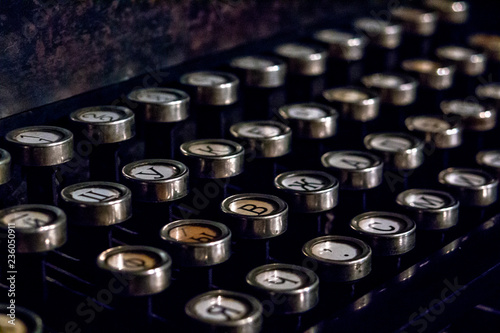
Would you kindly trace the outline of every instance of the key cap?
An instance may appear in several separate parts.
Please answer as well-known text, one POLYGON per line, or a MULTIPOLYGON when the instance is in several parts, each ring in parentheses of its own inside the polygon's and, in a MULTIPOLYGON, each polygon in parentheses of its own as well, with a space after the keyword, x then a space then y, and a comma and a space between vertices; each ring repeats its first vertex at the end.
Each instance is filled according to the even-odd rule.
POLYGON ((321 282, 320 289, 323 285, 323 282, 352 282, 366 277, 371 271, 371 262, 372 252, 369 246, 361 240, 350 237, 329 235, 316 238, 309 241, 302 248, 303 253, 317 268, 317 273, 321 282))
POLYGON ((411 219, 415 221, 418 229, 427 230, 439 230, 448 229, 457 225, 459 213, 459 202, 453 196, 446 192, 428 189, 409 189, 399 194, 396 199, 396 202, 411 219))
POLYGON ((347 221, 351 219, 356 215, 367 210, 372 209, 376 206, 378 201, 379 191, 374 189, 380 186, 383 181, 383 161, 376 155, 362 151, 339 150, 325 153, 321 158, 322 165, 335 177, 339 180, 340 185, 339 204, 340 207, 349 207, 349 209, 341 210, 339 220, 342 221, 347 221))
POLYGON ((465 1, 441 0, 425 0, 424 4, 428 7, 435 10, 439 13, 439 19, 443 21, 458 24, 464 23, 468 19, 469 13, 469 4, 465 1))
POLYGON ((382 130, 393 130, 403 128, 404 119, 415 111, 411 106, 416 100, 417 89, 419 85, 417 80, 407 75, 388 73, 375 73, 360 78, 363 85, 369 89, 376 92, 379 96, 382 104, 381 111, 381 117, 377 127, 382 130))
POLYGON ((287 154, 291 151, 291 129, 287 126, 279 122, 273 121, 252 121, 237 123, 231 126, 230 133, 245 149, 247 168, 246 172, 248 179, 251 179, 251 183, 247 184, 250 191, 264 191, 272 189, 273 180, 277 172, 277 164, 281 157, 287 154))
POLYGON ((322 44, 328 51, 328 57, 327 70, 328 74, 327 79, 327 86, 332 86, 344 84, 351 84, 357 81, 361 75, 363 70, 363 65, 360 61, 364 56, 368 41, 366 37, 360 34, 333 29, 325 29, 313 33, 313 39, 322 44))
POLYGON ((132 216, 131 193, 129 189, 123 185, 117 183, 105 182, 84 182, 68 186, 61 191, 61 205, 67 214, 70 227, 68 236, 70 246, 67 251, 88 264, 94 263, 98 254, 112 246, 112 226, 128 220, 132 216))
POLYGON ((477 153, 476 157, 476 161, 479 165, 483 167, 493 174, 500 178, 500 150, 484 150, 486 151, 481 151, 477 153))
POLYGON ((48 300, 48 295, 45 271, 46 256, 47 252, 60 247, 66 242, 66 215, 61 209, 52 206, 37 204, 19 205, 0 210, 0 229, 6 236, 12 233, 15 237, 7 237, 15 240, 15 243, 8 242, 15 245, 15 252, 9 249, 8 253, 6 243, 5 252, 13 256, 6 256, 6 272, 12 271, 16 272, 15 279, 15 293, 20 304, 28 307, 40 313, 45 313, 44 305, 48 300))
POLYGON ((23 167, 23 172, 26 177, 28 201, 31 203, 41 203, 54 205, 57 201, 58 185, 56 179, 56 170, 54 167, 67 162, 73 157, 73 134, 69 131, 63 128, 50 126, 34 126, 16 129, 7 133, 6 138, 13 161, 23 167))
POLYGON ((164 245, 173 259, 175 271, 174 276, 177 282, 176 290, 183 290, 183 295, 178 297, 191 297, 196 294, 212 288, 222 277, 219 271, 214 272, 215 267, 227 261, 231 255, 231 232, 224 224, 207 220, 195 219, 186 219, 167 223, 160 232, 161 237, 164 241, 164 245))
POLYGON ((129 140, 135 136, 135 117, 133 112, 128 108, 117 106, 94 106, 77 110, 70 114, 70 118, 75 128, 75 133, 85 133, 85 136, 94 138, 97 142, 89 155, 89 163, 90 177, 92 180, 113 181, 117 181, 119 176, 119 159, 118 155, 119 143, 129 140))
POLYGON ((324 88, 325 82, 324 74, 326 73, 327 55, 326 50, 319 46, 311 44, 295 43, 288 43, 280 45, 274 49, 274 53, 284 59, 288 67, 287 90, 287 96, 290 102, 304 102, 314 100, 321 92, 324 88))
POLYGON ((110 305, 118 312, 121 320, 115 324, 122 330, 135 331, 140 331, 146 329, 151 328, 153 312, 152 311, 152 295, 160 293, 169 287, 170 283, 172 262, 170 256, 164 251, 153 247, 145 246, 119 246, 108 249, 97 256, 97 266, 102 272, 103 277, 102 281, 105 281, 104 288, 108 288, 110 279, 114 279, 127 282, 114 294, 110 305))
POLYGON ((245 112, 245 118, 250 120, 259 119, 269 119, 280 105, 284 104, 286 99, 284 86, 287 69, 285 62, 275 57, 265 56, 244 56, 233 59, 230 63, 230 67, 234 70, 244 84, 243 89, 243 101, 245 112))
POLYGON ((496 34, 482 33, 478 33, 473 35, 468 38, 468 43, 471 47, 476 48, 484 52, 488 58, 488 72, 491 73, 493 80, 496 81, 500 80, 500 35, 496 34))
POLYGON ((245 276, 250 269, 260 264, 270 262, 275 254, 277 238, 285 233, 288 227, 288 206, 286 202, 275 196, 266 194, 250 193, 231 195, 223 200, 220 207, 224 216, 222 220, 231 230, 232 234, 236 240, 233 249, 235 254, 233 262, 239 264, 235 271, 241 271, 245 276))
POLYGON ((9 153, 5 150, 0 148, 0 208, 7 206, 8 199, 7 198, 8 187, 6 184, 10 181, 11 177, 11 157, 9 153))
POLYGON ((262 323, 262 306, 258 300, 251 296, 241 293, 224 290, 214 290, 197 296, 190 300, 185 307, 185 312, 192 321, 191 330, 199 332, 209 332, 220 333, 224 332, 237 333, 256 333, 261 331, 262 323))
POLYGON ((327 139, 332 137, 336 134, 338 114, 336 110, 324 104, 312 103, 301 103, 297 104, 290 104, 279 107, 279 116, 292 130, 294 138, 292 151, 294 152, 293 163, 299 168, 302 166, 314 166, 314 160, 325 151, 327 143, 327 139))
POLYGON ((314 272, 306 268, 300 266, 278 263, 260 266, 255 268, 247 274, 246 281, 259 298, 269 317, 265 327, 274 331, 281 329, 287 331, 298 331, 306 329, 308 324, 302 321, 303 314, 312 309, 318 304, 319 298, 319 278, 314 272))
POLYGON ((190 96, 183 91, 175 89, 163 88, 141 88, 130 92, 127 96, 128 100, 135 106, 136 114, 141 126, 138 126, 145 140, 145 155, 149 158, 174 158, 176 143, 176 135, 180 133, 180 126, 189 116, 190 96))
POLYGON ((172 203, 183 198, 188 194, 189 188, 189 169, 182 163, 174 160, 160 159, 148 159, 146 160, 141 160, 130 163, 123 167, 122 174, 125 185, 131 190, 134 208, 134 218, 124 224, 124 227, 137 231, 144 239, 149 244, 154 244, 154 240, 159 240, 159 231, 166 221, 173 220, 172 203), (147 228, 144 228, 144 221, 148 221, 147 228), (158 216, 163 216, 159 220, 158 216))
POLYGON ((16 305, 15 308, 14 321, 12 321, 11 310, 10 308, 13 304, 0 304, 0 328, 1 332, 10 333, 42 333, 44 330, 42 319, 38 315, 27 309, 16 305), (15 322, 15 325, 8 322, 15 322))
POLYGON ((198 71, 185 74, 181 76, 180 81, 192 98, 194 114, 197 126, 197 138, 224 138, 230 123, 240 120, 242 116, 242 111, 237 102, 239 101, 238 91, 240 83, 238 78, 232 74, 224 72, 212 71, 198 71))
POLYGON ((370 43, 367 49, 366 58, 371 60, 370 61, 365 68, 365 72, 369 73, 382 70, 383 71, 390 71, 395 69, 398 61, 396 48, 400 47, 402 35, 402 26, 399 24, 386 21, 374 18, 364 17, 355 20, 353 24, 355 31, 360 33, 368 38, 370 43))
POLYGON ((497 110, 500 109, 500 84, 498 83, 485 83, 487 84, 482 84, 477 87, 476 90, 476 94, 479 98, 480 99, 485 101, 488 103, 493 105, 497 110))
POLYGON ((378 117, 380 100, 379 96, 373 92, 364 88, 349 86, 326 89, 322 95, 327 104, 339 111, 342 117, 339 121, 339 125, 338 142, 335 148, 339 149, 348 148, 357 149, 356 143, 359 142, 358 138, 367 134, 369 125, 373 124, 373 120, 378 117))
MULTIPOLYGON (((215 192, 210 194, 210 200, 207 205, 202 214, 212 218, 216 218, 220 216, 220 203, 227 195, 227 191, 228 185, 233 178, 243 172, 245 158, 244 153, 245 151, 241 145, 232 141, 220 139, 203 139, 183 143, 180 147, 181 152, 184 157, 194 179, 192 187, 200 191, 204 191, 209 188, 218 188, 215 192), (222 186, 219 190, 219 185, 214 187, 216 178, 222 186)), ((197 195, 194 189, 193 194, 197 195)))

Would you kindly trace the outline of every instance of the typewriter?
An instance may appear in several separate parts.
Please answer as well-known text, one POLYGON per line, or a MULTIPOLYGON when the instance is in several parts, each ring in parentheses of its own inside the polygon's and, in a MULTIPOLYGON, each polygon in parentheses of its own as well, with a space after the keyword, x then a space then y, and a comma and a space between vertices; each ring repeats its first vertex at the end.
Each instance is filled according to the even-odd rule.
POLYGON ((4 35, 4 65, 19 57, 27 63, 4 70, 0 116, 0 227, 1 233, 0 332, 242 332, 498 332, 500 328, 500 207, 498 197, 500 147, 497 114, 500 103, 500 35, 497 17, 500 5, 492 1, 427 0, 402 2, 322 1, 307 2, 212 1, 183 3, 82 2, 73 7, 63 3, 22 4, 21 13, 7 3, 1 22, 22 21, 23 41, 16 40, 15 33, 4 35), (143 36, 143 43, 112 35, 116 24, 130 37, 143 36), (49 29, 57 50, 47 51, 43 42, 49 29), (74 40, 63 29, 50 31, 49 26, 78 30, 74 40), (125 49, 135 61, 122 67, 125 49), (57 67, 70 68, 75 78, 60 72, 57 67), (27 13, 37 13, 37 20, 19 18, 27 13), (77 70, 70 61, 88 66, 77 70))

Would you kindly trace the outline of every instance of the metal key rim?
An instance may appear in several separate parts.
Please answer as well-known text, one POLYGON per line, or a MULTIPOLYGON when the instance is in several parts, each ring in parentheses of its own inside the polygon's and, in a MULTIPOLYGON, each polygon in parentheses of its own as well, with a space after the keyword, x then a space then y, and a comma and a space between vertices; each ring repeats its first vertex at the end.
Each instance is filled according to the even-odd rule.
POLYGON ((371 248, 364 242, 356 238, 344 236, 330 235, 315 238, 305 243, 302 249, 303 254, 304 254, 308 257, 327 265, 346 266, 351 266, 354 264, 362 264, 367 261, 370 257, 372 253, 371 248), (312 253, 312 247, 315 245, 326 241, 341 242, 341 243, 354 244, 362 251, 355 259, 343 260, 336 260, 326 259, 319 257, 312 253))
POLYGON ((25 147, 41 147, 41 148, 58 146, 66 144, 73 140, 73 134, 68 130, 64 128, 53 126, 47 126, 44 125, 40 126, 33 126, 25 127, 13 130, 7 133, 5 137, 8 142, 25 147), (61 134, 62 136, 58 141, 47 143, 28 143, 22 142, 15 140, 15 137, 23 133, 28 132, 32 132, 34 131, 49 132, 61 134))
POLYGON ((189 174, 189 170, 184 164, 175 160, 165 159, 146 159, 129 163, 122 168, 122 174, 127 180, 149 184, 150 183, 160 184, 163 183, 170 183, 175 182, 181 180, 189 174), (145 165, 163 165, 172 166, 177 168, 178 172, 172 177, 160 180, 151 180, 136 178, 131 175, 131 171, 135 168, 145 165))
POLYGON ((231 237, 231 233, 230 229, 226 227, 223 223, 202 219, 182 219, 184 220, 179 220, 168 223, 160 230, 160 235, 162 239, 170 243, 175 244, 181 244, 185 246, 196 248, 206 248, 221 244, 226 242, 231 237), (211 227, 219 229, 221 233, 219 239, 204 243, 186 242, 178 240, 169 236, 170 231, 176 228, 185 225, 207 225, 211 227))
POLYGON ((350 223, 351 228, 356 231, 362 234, 367 234, 373 237, 376 237, 394 239, 409 236, 416 231, 416 225, 414 221, 404 215, 396 213, 381 211, 370 211, 358 215, 353 218, 350 223), (390 219, 395 219, 405 222, 404 228, 396 233, 390 234, 386 234, 370 232, 359 227, 359 223, 363 220, 374 217, 378 217, 390 219))

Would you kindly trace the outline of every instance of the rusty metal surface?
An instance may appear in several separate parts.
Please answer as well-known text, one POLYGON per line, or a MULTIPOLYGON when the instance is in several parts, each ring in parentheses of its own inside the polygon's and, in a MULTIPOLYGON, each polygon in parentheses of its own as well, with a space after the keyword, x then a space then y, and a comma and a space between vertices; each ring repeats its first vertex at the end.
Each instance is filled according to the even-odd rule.
POLYGON ((243 0, 195 0, 185 1, 163 0, 136 1, 130 0, 115 1, 83 0, 78 1, 60 0, 37 0, 25 1, 3 0, 0 7, 0 119, 17 113, 134 77, 156 69, 168 67, 205 54, 231 48, 246 42, 263 38, 286 31, 294 31, 320 17, 324 18, 338 10, 347 1, 301 1, 271 0, 267 1, 243 0))

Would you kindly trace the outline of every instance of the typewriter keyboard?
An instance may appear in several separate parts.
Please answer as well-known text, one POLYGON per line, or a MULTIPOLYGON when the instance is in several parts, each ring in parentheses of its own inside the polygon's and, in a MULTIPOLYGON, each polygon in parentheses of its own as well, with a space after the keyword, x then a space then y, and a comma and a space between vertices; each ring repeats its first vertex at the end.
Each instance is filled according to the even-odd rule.
POLYGON ((299 36, 282 36, 183 64, 25 113, 0 120, 0 227, 1 233, 0 332, 241 332, 499 332, 500 324, 500 206, 497 194, 500 171, 500 130, 497 122, 500 94, 500 32, 482 32, 480 20, 466 21, 466 2, 428 1, 423 8, 400 6, 391 10, 391 21, 359 16, 344 25, 330 24, 312 29, 299 36), (167 71, 169 80, 158 84, 154 78, 167 71))

